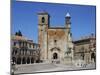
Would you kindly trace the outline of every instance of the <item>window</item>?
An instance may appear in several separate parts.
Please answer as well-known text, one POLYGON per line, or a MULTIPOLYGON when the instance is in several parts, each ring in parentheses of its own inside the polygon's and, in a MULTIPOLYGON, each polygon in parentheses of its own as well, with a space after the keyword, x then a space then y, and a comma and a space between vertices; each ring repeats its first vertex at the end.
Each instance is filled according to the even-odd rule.
POLYGON ((27 42, 25 42, 25 46, 27 47, 27 42))
POLYGON ((31 44, 29 44, 30 49, 31 48, 31 44))
POLYGON ((84 60, 84 53, 81 53, 82 60, 84 60))
POLYGON ((14 42, 14 46, 16 46, 16 42, 14 42))
POLYGON ((24 54, 24 49, 22 50, 23 52, 23 56, 24 54))
POLYGON ((54 44, 56 45, 57 44, 57 40, 54 40, 54 44))
POLYGON ((57 41, 58 40, 54 40, 55 44, 57 41))
POLYGON ((96 47, 96 44, 94 42, 93 47, 96 47))
POLYGON ((17 54, 17 50, 15 50, 15 56, 17 54))
POLYGON ((42 23, 46 22, 45 21, 45 18, 43 16, 42 18, 42 23))
POLYGON ((33 43, 33 47, 34 49, 34 45, 33 43))
POLYGON ((21 41, 19 41, 19 45, 21 48, 21 41))
POLYGON ((95 63, 96 59, 95 53, 92 53, 91 56, 91 61, 92 59, 95 63))
POLYGON ((84 52, 84 47, 82 47, 81 50, 81 52, 84 52))
POLYGON ((23 46, 24 48, 24 44, 25 44, 23 41, 23 46))
POLYGON ((12 52, 12 55, 14 55, 14 49, 12 52))

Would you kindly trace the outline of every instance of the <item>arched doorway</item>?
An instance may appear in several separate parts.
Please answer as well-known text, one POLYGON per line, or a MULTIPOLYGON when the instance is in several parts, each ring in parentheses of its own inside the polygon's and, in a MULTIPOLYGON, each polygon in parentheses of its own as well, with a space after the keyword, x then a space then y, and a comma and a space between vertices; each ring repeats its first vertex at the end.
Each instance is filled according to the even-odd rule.
POLYGON ((40 62, 39 58, 37 58, 36 63, 39 63, 40 62))
POLYGON ((84 53, 81 53, 81 59, 84 60, 84 53))
POLYGON ((15 63, 16 63, 16 58, 14 57, 12 57, 12 62, 15 63))
POLYGON ((22 62, 22 64, 26 64, 26 61, 25 57, 23 57, 22 62))
POLYGON ((91 56, 91 61, 95 62, 96 60, 95 53, 92 53, 91 56))
POLYGON ((53 53, 53 59, 58 59, 58 54, 57 53, 53 53))
POLYGON ((55 47, 50 50, 51 52, 51 62, 54 63, 60 63, 60 57, 61 59, 60 53, 61 49, 56 47, 55 47))
POLYGON ((27 64, 30 64, 30 58, 28 56, 27 60, 27 64))
POLYGON ((58 58, 58 53, 54 52, 56 53, 53 53, 53 58, 52 63, 56 63, 56 64, 60 63, 59 56, 58 58))
POLYGON ((21 57, 18 57, 17 60, 17 64, 21 64, 21 57))
POLYGON ((32 56, 31 60, 31 63, 34 63, 34 58, 32 56))

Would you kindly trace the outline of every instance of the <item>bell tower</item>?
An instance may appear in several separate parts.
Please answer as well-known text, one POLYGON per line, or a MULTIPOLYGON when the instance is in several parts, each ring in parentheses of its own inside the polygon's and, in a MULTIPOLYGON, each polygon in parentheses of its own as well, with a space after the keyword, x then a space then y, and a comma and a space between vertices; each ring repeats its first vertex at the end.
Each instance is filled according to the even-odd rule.
POLYGON ((66 31, 67 41, 72 41, 71 38, 72 38, 71 31, 71 21, 70 20, 71 18, 69 13, 67 13, 65 17, 65 19, 66 31))
POLYGON ((41 12, 39 13, 38 14, 38 24, 41 25, 49 25, 49 17, 50 17, 48 13, 46 12, 41 12))
POLYGON ((41 56, 40 54, 40 59, 44 62, 47 58, 47 32, 49 24, 49 19, 50 17, 48 13, 46 12, 41 12, 39 13, 38 14, 38 42, 40 45, 41 53, 40 51, 41 56))
POLYGON ((65 24, 67 28, 70 28, 71 22, 70 20, 71 18, 69 13, 67 13, 65 19, 65 24))
MULTIPOLYGON (((71 17, 69 13, 67 13, 65 17, 65 21, 66 29, 66 39, 67 45, 66 43, 67 50, 64 52, 66 53, 65 56, 65 61, 67 61, 69 60, 69 64, 70 63, 72 63, 73 55, 73 46, 72 39, 71 26, 71 19, 70 21, 71 17)), ((68 62, 67 62, 67 63, 68 63, 68 62)))

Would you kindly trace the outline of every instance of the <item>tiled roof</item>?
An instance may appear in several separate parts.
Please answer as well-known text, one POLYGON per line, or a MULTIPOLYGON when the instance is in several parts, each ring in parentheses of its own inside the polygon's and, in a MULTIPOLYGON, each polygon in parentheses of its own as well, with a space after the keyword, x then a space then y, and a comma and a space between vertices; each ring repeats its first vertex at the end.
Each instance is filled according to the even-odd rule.
POLYGON ((33 40, 27 39, 27 38, 23 36, 11 35, 11 39, 14 40, 26 41, 32 43, 33 43, 33 40))

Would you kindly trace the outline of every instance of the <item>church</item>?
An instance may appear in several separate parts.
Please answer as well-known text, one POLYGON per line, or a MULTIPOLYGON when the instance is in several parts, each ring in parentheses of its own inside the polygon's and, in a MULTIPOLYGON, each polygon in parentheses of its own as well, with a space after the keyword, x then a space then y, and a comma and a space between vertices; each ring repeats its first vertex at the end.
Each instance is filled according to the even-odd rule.
POLYGON ((26 64, 43 63, 50 63, 59 64, 78 65, 82 63, 82 64, 86 63, 87 64, 95 63, 96 61, 96 38, 93 34, 87 37, 81 39, 75 40, 72 39, 71 24, 71 17, 69 13, 68 12, 65 16, 65 26, 63 27, 58 26, 56 27, 51 27, 50 24, 50 15, 46 12, 39 12, 38 15, 38 44, 33 42, 32 40, 25 38, 27 37, 22 36, 22 33, 21 35, 17 34, 22 32, 19 32, 14 35, 12 35, 12 52, 12 62, 16 64, 26 64))
POLYGON ((68 64, 72 64, 73 60, 73 45, 72 40, 71 25, 71 20, 70 22, 71 17, 69 13, 68 12, 65 16, 65 26, 63 27, 58 27, 60 26, 54 27, 50 27, 50 15, 46 12, 39 12, 38 15, 38 42, 40 45, 41 52, 40 53, 40 60, 41 58, 42 62, 47 63, 53 63, 68 64))

